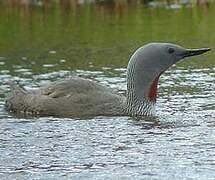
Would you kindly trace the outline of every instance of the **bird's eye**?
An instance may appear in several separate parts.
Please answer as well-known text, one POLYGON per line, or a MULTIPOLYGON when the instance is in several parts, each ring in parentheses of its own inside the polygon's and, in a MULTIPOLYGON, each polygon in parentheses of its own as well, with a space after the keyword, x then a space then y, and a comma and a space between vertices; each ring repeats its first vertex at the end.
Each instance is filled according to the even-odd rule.
POLYGON ((169 54, 171 54, 175 52, 174 48, 169 48, 168 51, 169 54))

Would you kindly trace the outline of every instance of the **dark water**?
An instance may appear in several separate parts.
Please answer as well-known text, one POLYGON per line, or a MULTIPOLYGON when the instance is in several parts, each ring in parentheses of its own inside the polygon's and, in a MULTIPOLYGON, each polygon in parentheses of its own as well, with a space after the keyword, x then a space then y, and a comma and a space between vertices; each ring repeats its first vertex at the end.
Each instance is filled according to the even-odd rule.
POLYGON ((0 83, 1 87, 0 114, 0 179, 202 179, 215 179, 215 61, 213 52, 181 62, 167 71, 161 78, 159 85, 159 94, 156 117, 145 119, 139 122, 129 117, 97 117, 89 119, 66 119, 49 117, 45 118, 19 117, 7 113, 4 109, 4 95, 10 90, 5 82, 9 80, 16 80, 26 88, 31 89, 65 77, 78 76, 89 78, 124 92, 126 88, 126 67, 129 57, 134 50, 145 43, 153 41, 166 41, 176 43, 188 47, 210 47, 215 50, 215 5, 198 7, 166 8, 150 8, 135 4, 90 4, 86 5, 62 4, 49 4, 45 7, 7 4, 1 3, 0 8, 0 83))

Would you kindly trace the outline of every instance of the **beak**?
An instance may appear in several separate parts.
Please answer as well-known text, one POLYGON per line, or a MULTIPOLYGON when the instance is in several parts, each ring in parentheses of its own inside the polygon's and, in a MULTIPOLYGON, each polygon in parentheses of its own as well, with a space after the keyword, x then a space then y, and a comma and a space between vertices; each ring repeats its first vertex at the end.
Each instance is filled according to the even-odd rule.
POLYGON ((194 56, 199 55, 211 50, 210 48, 202 48, 198 49, 186 49, 186 51, 182 54, 183 58, 191 56, 194 56))

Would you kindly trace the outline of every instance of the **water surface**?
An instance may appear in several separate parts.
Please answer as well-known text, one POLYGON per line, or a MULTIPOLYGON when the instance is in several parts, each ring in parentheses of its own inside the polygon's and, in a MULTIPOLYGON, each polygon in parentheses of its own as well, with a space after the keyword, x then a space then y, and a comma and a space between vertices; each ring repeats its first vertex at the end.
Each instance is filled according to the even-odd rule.
POLYGON ((53 81, 72 76, 79 76, 89 78, 108 86, 115 88, 124 93, 126 89, 126 68, 129 57, 139 46, 152 41, 172 42, 188 47, 210 47, 215 50, 214 20, 215 12, 215 5, 199 7, 184 7, 177 9, 165 8, 150 8, 140 4, 125 5, 101 4, 73 5, 68 6, 51 4, 46 7, 40 6, 15 6, 2 3, 0 7, 0 82, 2 94, 0 100, 0 169, 1 179, 158 179, 214 179, 215 155, 215 64, 213 52, 181 62, 167 71, 160 79, 156 116, 138 121, 129 117, 98 117, 87 119, 67 119, 48 117, 18 117, 12 114, 8 114, 4 109, 4 96, 10 90, 6 82, 14 79, 27 89, 35 88, 53 81))

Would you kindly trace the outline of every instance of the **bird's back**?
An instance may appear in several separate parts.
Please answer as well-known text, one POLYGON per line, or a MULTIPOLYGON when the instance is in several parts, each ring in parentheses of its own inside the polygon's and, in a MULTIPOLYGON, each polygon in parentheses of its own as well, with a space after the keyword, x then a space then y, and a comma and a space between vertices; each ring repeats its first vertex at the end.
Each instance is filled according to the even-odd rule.
POLYGON ((104 115, 123 115, 124 111, 125 97, 116 93, 112 90, 105 87, 93 81, 81 78, 73 78, 66 80, 50 84, 50 85, 41 88, 32 92, 29 92, 23 89, 16 85, 11 85, 12 92, 6 101, 6 106, 8 110, 15 112, 31 113, 34 114, 67 117, 93 116, 104 115))

